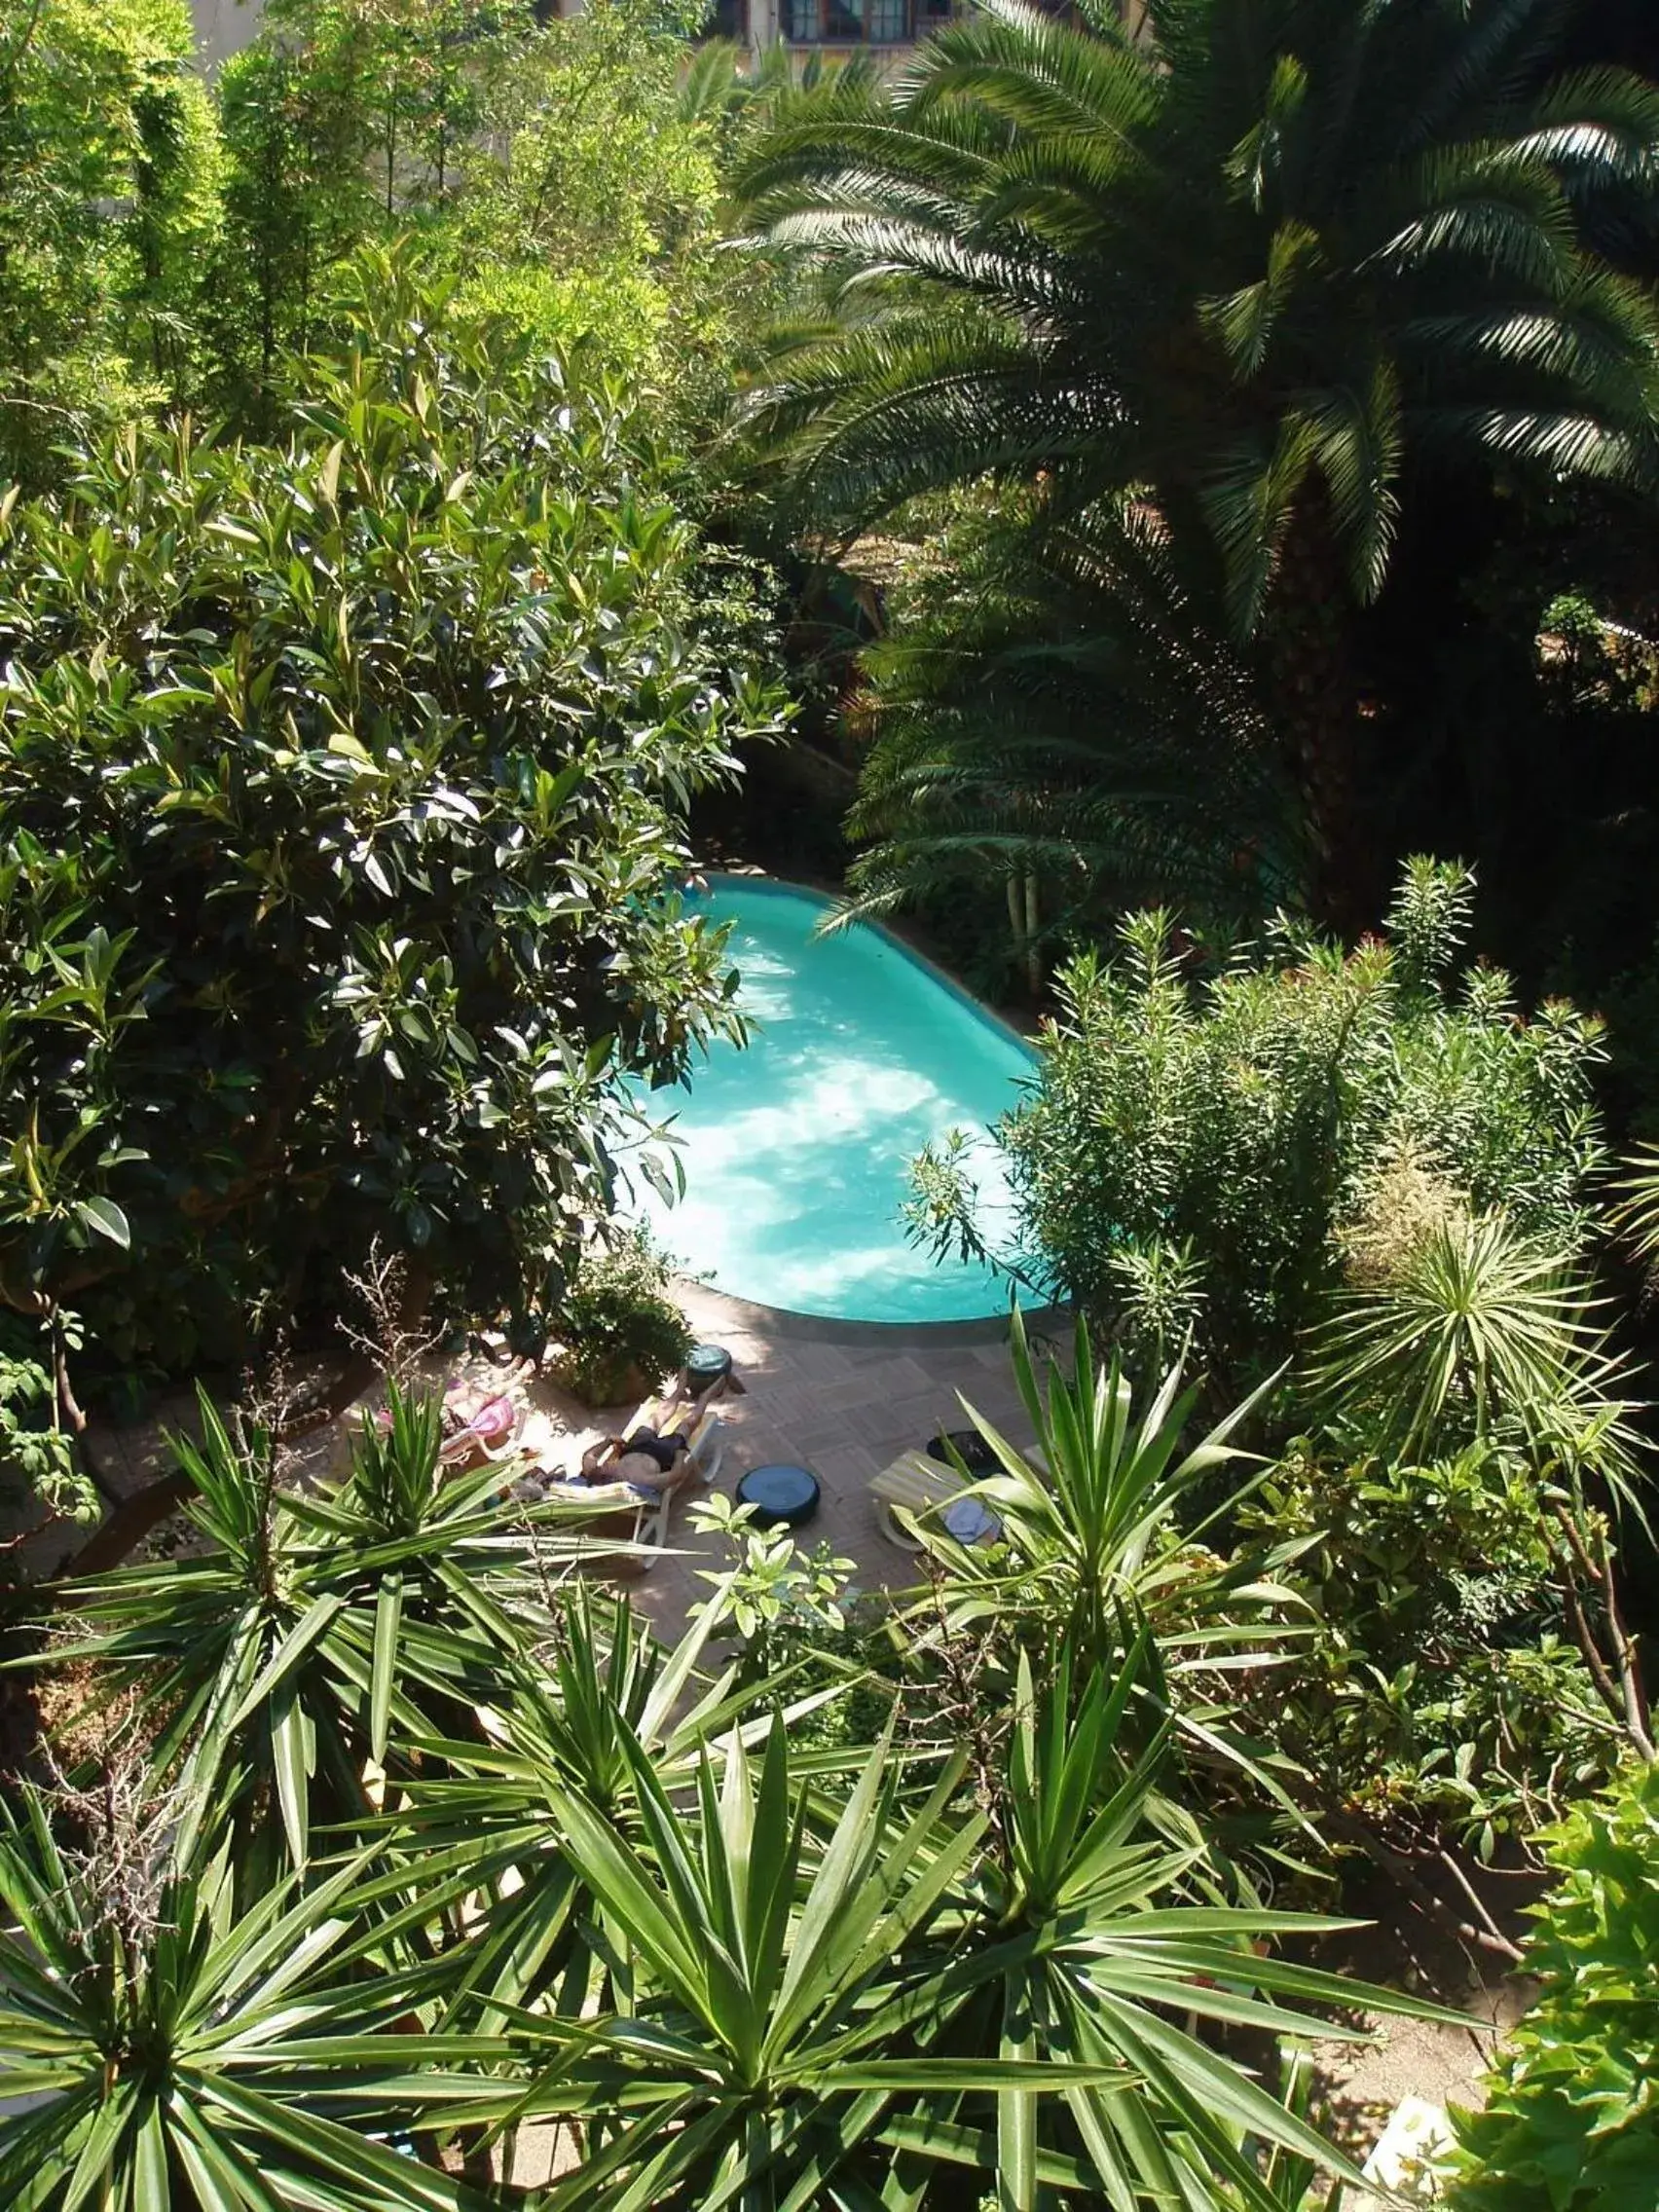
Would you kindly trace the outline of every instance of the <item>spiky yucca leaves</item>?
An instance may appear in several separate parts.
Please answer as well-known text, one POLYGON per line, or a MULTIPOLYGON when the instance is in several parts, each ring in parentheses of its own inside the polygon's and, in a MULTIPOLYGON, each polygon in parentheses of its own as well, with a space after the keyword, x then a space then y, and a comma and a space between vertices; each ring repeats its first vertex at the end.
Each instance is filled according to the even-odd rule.
POLYGON ((1260 613, 1286 526, 1310 485, 1321 486, 1351 590, 1368 598, 1384 573, 1408 455, 1651 484, 1659 355, 1652 306, 1583 246, 1577 212, 1604 190, 1653 184, 1659 161, 1659 90, 1608 68, 1549 78, 1564 12, 1548 0, 1152 0, 1149 43, 1060 21, 1012 0, 986 0, 971 18, 939 32, 896 78, 849 80, 784 101, 740 177, 758 230, 815 264, 830 285, 830 319, 786 349, 763 400, 826 505, 858 519, 922 489, 1041 469, 1084 498, 1144 485, 1172 527, 1208 542, 1234 621, 1247 631, 1260 613))
POLYGON ((8 2101, 0 2121, 0 2197, 12 2212, 67 2212, 92 2205, 128 2212, 476 2212, 483 2199, 376 2139, 387 2127, 464 2086, 444 2070, 458 2057, 484 2064, 500 2055, 479 2041, 412 2036, 422 1981, 367 1969, 358 1944, 353 1894, 363 1862, 350 1860, 302 1891, 292 1875, 239 1911, 218 1819, 211 1806, 189 1821, 168 1797, 132 1803, 130 1824, 72 1852, 61 1838, 62 1812, 29 1788, 0 1809, 0 2073, 8 2101))
POLYGON ((1133 502, 1097 502, 1078 516, 1051 515, 1038 498, 952 534, 947 570, 913 588, 914 610, 864 657, 878 737, 865 762, 848 830, 870 845, 851 869, 851 914, 883 911, 941 890, 1040 878, 1049 940, 1059 942, 1107 912, 1180 891, 1211 911, 1255 911, 1288 894, 1302 874, 1293 792, 1281 773, 1247 674, 1226 641, 1211 634, 1180 585, 1166 535, 1133 502))
POLYGON ((1519 1233, 1501 1212, 1454 1216, 1433 1226, 1388 1281, 1344 1293, 1333 1315, 1313 1339, 1309 1379, 1328 1414, 1348 1422, 1375 1448, 1426 1456, 1472 1440, 1517 1435, 1542 1461, 1561 1465, 1572 1477, 1589 1470, 1610 1483, 1620 1499, 1641 1508, 1643 1440, 1632 1424, 1628 1368, 1598 1321, 1598 1302, 1575 1275, 1568 1254, 1519 1233))
MULTIPOLYGON (((306 1493, 281 1482, 271 1436, 256 1426, 239 1441, 203 1397, 201 1444, 179 1437, 173 1447, 195 1492, 182 1510, 210 1547, 197 1555, 129 1567, 58 1588, 76 1633, 47 1656, 97 1662, 109 1687, 131 1686, 156 1736, 155 1760, 165 1772, 185 1757, 209 1774, 233 1757, 244 1765, 256 1828, 299 1865, 308 1858, 313 1784, 334 1814, 370 1810, 365 1768, 396 1757, 396 1744, 468 1713, 523 1645, 532 1520, 551 1518, 504 1500, 498 1464, 458 1475, 443 1464, 437 1402, 393 1389, 386 1428, 365 1418, 341 1483, 306 1493), (274 1789, 281 1824, 256 1818, 264 1788, 274 1789)), ((581 1537, 540 1530, 534 1538, 545 1567, 577 1557, 581 1537)))
MULTIPOLYGON (((360 1896, 380 1910, 383 1941, 424 1928, 441 1911, 464 1906, 473 1916, 487 1903, 476 1940, 444 2004, 445 2020, 471 2011, 475 1992, 489 1991, 485 2026, 495 2033, 510 2009, 541 2001, 577 1959, 582 1892, 552 1813, 558 1793, 571 1789, 621 1833, 634 1834, 632 1747, 642 1747, 669 1788, 688 1787, 706 1743, 733 1726, 756 1740, 765 1731, 781 1686, 740 1687, 733 1667, 710 1680, 698 1671, 719 1611, 714 1606, 696 1618, 671 1652, 659 1647, 624 1598, 600 1598, 580 1581, 563 1592, 545 1638, 524 1661, 502 1670, 480 1715, 483 1740, 413 1739, 424 1771, 401 1785, 395 1811, 377 1824, 391 1863, 360 1896)), ((831 1694, 820 1690, 784 1710, 791 1724, 831 1694)), ((832 1769, 848 1763, 844 1754, 824 1762, 832 1769)))
MULTIPOLYGON (((1213 1475, 1251 1456, 1232 1441, 1263 1393, 1259 1391, 1194 1444, 1185 1440, 1199 1393, 1174 1367, 1144 1400, 1119 1362, 1096 1363, 1086 1323, 1076 1324, 1070 1377, 1055 1367, 1040 1382, 1018 1308, 1012 1316, 1014 1369, 1036 1442, 1030 1454, 1018 1451, 965 1400, 964 1410, 996 1456, 996 1468, 971 1484, 971 1493, 998 1521, 1002 1541, 992 1546, 957 1543, 936 1511, 908 1519, 948 1570, 942 1590, 953 1617, 966 1625, 1014 1620, 1056 1647, 1063 1641, 1084 1666, 1111 1665, 1122 1651, 1124 1610, 1151 1620, 1163 1654, 1193 1660, 1214 1641, 1213 1627, 1236 1602, 1248 1612, 1295 1601, 1290 1591, 1265 1579, 1279 1561, 1267 1557, 1227 1564, 1198 1548, 1205 1530, 1230 1514, 1254 1482, 1231 1483, 1226 1499, 1183 1520, 1181 1509, 1213 1475)), ((1260 1623, 1235 1631, 1239 1643, 1260 1639, 1260 1623)))
POLYGON ((591 1972, 567 1974, 556 2009, 520 2017, 531 2084, 457 2108, 470 2121, 556 2115, 584 2125, 585 2163, 548 2196, 547 2212, 659 2205, 675 2211, 921 2203, 929 2190, 995 2188, 1008 2212, 1031 2212, 1057 2192, 1134 2212, 1152 2201, 1262 2212, 1279 2203, 1258 2175, 1256 2151, 1273 2143, 1342 2173, 1339 2155, 1226 2057, 1172 2023, 1184 2012, 1296 2036, 1324 2031, 1300 2008, 1373 1999, 1334 1977, 1256 1954, 1262 1939, 1337 1925, 1214 1902, 1195 1866, 1148 1823, 1161 1747, 1127 1752, 1119 1740, 1149 1646, 1141 1638, 1120 1670, 1075 1675, 1062 1655, 1052 1684, 1039 1691, 1027 1670, 1018 1683, 1006 1800, 994 1822, 964 1797, 959 1755, 910 1781, 890 1735, 873 1747, 848 1791, 826 1793, 800 1778, 781 1716, 753 1751, 735 1731, 721 1755, 702 1754, 689 1791, 671 1790, 643 1746, 630 1749, 632 1806, 624 1833, 577 1791, 556 1786, 548 1802, 572 1877, 586 1895, 591 1972))
POLYGON ((1118 1359, 1098 1365, 1084 1322, 1077 1322, 1070 1377, 1056 1367, 1040 1382, 1017 1307, 1013 1315, 1013 1364, 1036 1443, 1028 1453, 1017 1450, 964 1399, 964 1411, 995 1455, 994 1470, 974 1480, 962 1466, 963 1488, 996 1522, 996 1540, 961 1542, 949 1532, 942 1506, 907 1519, 934 1559, 935 1584, 908 1613, 909 1628, 924 1650, 964 1632, 998 1655, 998 1675, 1006 1679, 1031 1651, 1056 1651, 1088 1674, 1134 1676, 1139 1687, 1130 1720, 1142 1743, 1167 1725, 1193 1770, 1249 1784, 1294 1816, 1294 1807, 1260 1747, 1240 1732, 1227 1683, 1234 1667, 1272 1668, 1309 1629, 1309 1608, 1281 1573, 1309 1543, 1306 1538, 1222 1557, 1203 1541, 1212 1530, 1229 1524, 1261 1478, 1229 1474, 1251 1456, 1232 1441, 1272 1380, 1195 1442, 1186 1437, 1200 1391, 1183 1385, 1178 1364, 1148 1394, 1139 1391, 1118 1359), (1131 1659, 1138 1622, 1147 1632, 1140 1657, 1131 1659))

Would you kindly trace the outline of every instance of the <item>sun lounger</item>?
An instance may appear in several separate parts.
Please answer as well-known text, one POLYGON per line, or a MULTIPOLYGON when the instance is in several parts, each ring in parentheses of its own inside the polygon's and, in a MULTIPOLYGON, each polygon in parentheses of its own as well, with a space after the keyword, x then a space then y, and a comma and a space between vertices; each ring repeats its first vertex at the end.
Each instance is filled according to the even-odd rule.
POLYGON ((683 1431, 688 1449, 682 1469, 645 1495, 624 1478, 605 1483, 555 1478, 542 1481, 536 1495, 578 1503, 612 1507, 595 1526, 594 1533, 614 1538, 638 1550, 622 1555, 637 1573, 648 1569, 651 1553, 661 1550, 667 1542, 674 1502, 682 1491, 716 1482, 723 1462, 726 1430, 716 1412, 690 1404, 666 1410, 654 1401, 642 1408, 621 1436, 608 1441, 610 1448, 591 1463, 595 1473, 621 1456, 629 1435, 647 1425, 662 1436, 683 1431))
POLYGON ((881 1528, 890 1540, 906 1551, 918 1552, 926 1548, 921 1538, 897 1518, 896 1508, 917 1518, 926 1516, 938 1524, 942 1509, 972 1491, 973 1482, 945 1463, 931 1458, 917 1450, 903 1454, 871 1479, 869 1487, 881 1528))

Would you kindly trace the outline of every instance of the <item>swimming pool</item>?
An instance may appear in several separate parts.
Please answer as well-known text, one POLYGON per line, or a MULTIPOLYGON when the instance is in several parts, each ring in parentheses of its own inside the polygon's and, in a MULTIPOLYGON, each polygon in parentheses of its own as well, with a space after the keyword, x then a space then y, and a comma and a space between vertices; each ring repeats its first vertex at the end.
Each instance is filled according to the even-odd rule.
MULTIPOLYGON (((1005 1311, 1009 1293, 987 1269, 954 1262, 940 1265, 906 1240, 900 1218, 913 1158, 953 1126, 982 1132, 1014 1104, 1033 1058, 1017 1038, 882 931, 863 924, 827 939, 812 935, 832 903, 813 892, 756 879, 715 876, 705 903, 712 921, 734 923, 728 952, 741 977, 739 1002, 754 1030, 747 1050, 718 1043, 694 1069, 687 1092, 650 1094, 653 1114, 675 1113, 687 1195, 672 1208, 642 1185, 637 1211, 681 1264, 735 1297, 810 1315, 889 1323, 962 1320, 1005 1311)), ((997 1154, 986 1140, 979 1177, 993 1215, 1007 1203, 997 1154)))

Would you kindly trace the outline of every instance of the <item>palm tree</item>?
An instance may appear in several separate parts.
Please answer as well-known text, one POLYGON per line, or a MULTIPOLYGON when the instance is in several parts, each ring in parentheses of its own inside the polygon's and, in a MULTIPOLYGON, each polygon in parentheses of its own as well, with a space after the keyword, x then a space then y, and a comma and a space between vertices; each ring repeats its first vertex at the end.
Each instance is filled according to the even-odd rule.
POLYGON ((1303 873, 1293 801, 1246 673, 1226 640, 1208 633, 1174 574, 1168 543, 1148 516, 1103 502, 1063 520, 1029 502, 947 539, 948 572, 923 585, 919 611, 863 656, 876 733, 847 828, 869 844, 850 869, 847 919, 954 889, 1007 896, 1014 945, 1036 991, 1045 946, 1063 943, 1106 910, 1137 905, 1176 886, 1210 911, 1255 911, 1287 896, 1303 873))
POLYGON ((1588 249, 1581 220, 1604 193, 1652 183, 1659 158, 1659 90, 1611 68, 1551 75, 1565 12, 1556 0, 1151 0, 1145 47, 1113 30, 1060 23, 1014 0, 984 0, 976 17, 932 38, 905 72, 880 86, 862 78, 784 99, 740 174, 756 232, 819 273, 826 311, 783 338, 759 405, 818 509, 853 526, 918 493, 992 475, 1031 483, 1066 512, 1135 492, 1149 500, 1235 636, 1253 639, 1322 850, 1327 908, 1352 864, 1360 726, 1347 617, 1382 586, 1411 466, 1428 462, 1499 478, 1586 479, 1649 489, 1659 471, 1659 341, 1652 303, 1588 249))
POLYGON ((1457 1215, 1433 1227, 1384 1282, 1340 1292, 1329 1318, 1309 1338, 1308 1379, 1316 1402, 1368 1449, 1427 1456, 1507 1434, 1519 1437, 1540 1464, 1558 1466, 1575 1482, 1588 1472, 1606 1482, 1617 1501, 1643 1518, 1643 1438, 1631 1419, 1641 1406, 1627 1393, 1635 1378, 1598 1314, 1602 1302, 1578 1275, 1570 1251, 1520 1233, 1502 1211, 1457 1215))

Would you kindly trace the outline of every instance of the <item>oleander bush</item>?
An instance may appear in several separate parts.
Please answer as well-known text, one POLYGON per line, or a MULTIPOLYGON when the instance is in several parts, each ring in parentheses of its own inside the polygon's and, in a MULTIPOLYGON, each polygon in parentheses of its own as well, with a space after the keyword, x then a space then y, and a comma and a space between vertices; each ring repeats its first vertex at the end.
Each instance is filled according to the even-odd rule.
MULTIPOLYGON (((1493 1214, 1570 1277, 1592 1230, 1590 1183, 1605 1157, 1590 1081, 1603 1052, 1600 1023, 1556 1001, 1526 1016, 1501 972, 1464 964, 1473 884, 1465 869, 1422 860, 1408 865, 1382 933, 1349 951, 1282 917, 1259 942, 1229 946, 1197 941, 1160 910, 1126 920, 1115 957, 1086 951, 1061 972, 1029 1094, 997 1131, 1016 1202, 1018 1266, 1046 1294, 1075 1300, 1101 1330, 1155 1360, 1190 1340, 1224 1401, 1292 1357, 1340 1293, 1397 1279, 1452 1216, 1493 1214), (1400 1161, 1415 1163, 1417 1189, 1401 1191, 1400 1161)), ((983 1248, 969 1153, 946 1142, 918 1162, 912 1226, 938 1248, 983 1248)))

